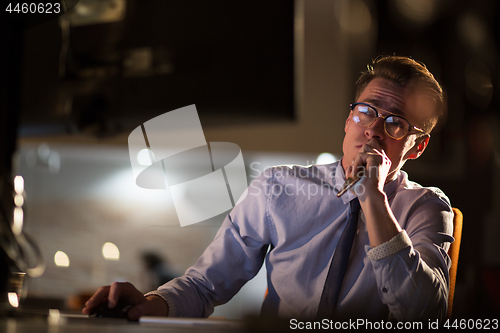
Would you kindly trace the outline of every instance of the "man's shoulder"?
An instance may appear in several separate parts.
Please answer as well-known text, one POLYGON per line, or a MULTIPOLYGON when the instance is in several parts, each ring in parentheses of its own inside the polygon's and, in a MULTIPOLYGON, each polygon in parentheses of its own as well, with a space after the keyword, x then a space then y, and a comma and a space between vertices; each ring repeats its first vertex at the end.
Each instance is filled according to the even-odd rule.
POLYGON ((399 177, 399 185, 395 195, 402 196, 413 199, 415 201, 419 200, 420 201, 433 200, 437 199, 442 202, 451 207, 450 201, 446 194, 439 188, 434 186, 424 186, 414 181, 409 180, 407 173, 402 170, 399 177))

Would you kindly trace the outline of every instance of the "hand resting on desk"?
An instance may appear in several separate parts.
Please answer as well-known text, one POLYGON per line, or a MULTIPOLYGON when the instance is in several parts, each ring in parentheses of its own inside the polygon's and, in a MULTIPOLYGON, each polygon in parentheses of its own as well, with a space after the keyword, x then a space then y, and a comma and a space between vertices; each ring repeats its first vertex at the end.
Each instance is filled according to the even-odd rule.
POLYGON ((142 316, 166 316, 168 313, 168 307, 165 301, 160 297, 153 295, 146 297, 130 283, 126 282, 116 282, 109 286, 100 287, 86 303, 85 307, 82 311, 83 314, 91 314, 93 311, 107 301, 109 308, 113 308, 117 305, 119 300, 132 305, 127 314, 128 319, 133 320, 137 320, 142 316))

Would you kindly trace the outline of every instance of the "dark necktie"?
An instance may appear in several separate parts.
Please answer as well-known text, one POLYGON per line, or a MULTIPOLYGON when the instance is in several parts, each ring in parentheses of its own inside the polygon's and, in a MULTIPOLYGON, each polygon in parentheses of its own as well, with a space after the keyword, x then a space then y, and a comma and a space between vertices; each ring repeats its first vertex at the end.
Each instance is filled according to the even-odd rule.
POLYGON ((346 270, 354 238, 356 232, 360 206, 358 198, 354 198, 350 203, 350 218, 340 238, 337 246, 327 275, 317 314, 317 319, 332 318, 334 313, 342 283, 346 270))

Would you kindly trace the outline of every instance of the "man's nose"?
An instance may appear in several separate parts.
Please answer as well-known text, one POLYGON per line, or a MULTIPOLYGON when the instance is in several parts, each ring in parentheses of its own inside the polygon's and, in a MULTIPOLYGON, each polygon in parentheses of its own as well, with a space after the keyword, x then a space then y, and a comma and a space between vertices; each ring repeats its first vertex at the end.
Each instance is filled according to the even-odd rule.
POLYGON ((365 131, 365 135, 370 139, 375 138, 380 140, 381 139, 385 138, 384 121, 385 120, 381 118, 377 118, 374 123, 367 127, 365 131))

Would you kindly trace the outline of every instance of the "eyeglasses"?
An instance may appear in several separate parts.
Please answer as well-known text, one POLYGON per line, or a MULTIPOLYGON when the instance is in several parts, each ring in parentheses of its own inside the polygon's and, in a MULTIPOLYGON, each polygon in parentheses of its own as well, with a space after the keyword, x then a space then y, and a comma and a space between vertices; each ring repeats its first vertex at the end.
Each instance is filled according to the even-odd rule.
MULTIPOLYGON (((374 106, 372 106, 366 103, 354 103, 350 104, 350 108, 353 113, 353 121, 357 124, 363 127, 369 127, 375 122, 377 118, 382 118, 384 121, 384 129, 387 135, 392 138, 397 140, 401 139, 409 133, 410 131, 415 130, 424 134, 428 134, 423 130, 410 124, 405 118, 391 113, 386 116, 381 115, 374 106)), ((386 113, 388 111, 382 110, 386 113)))

